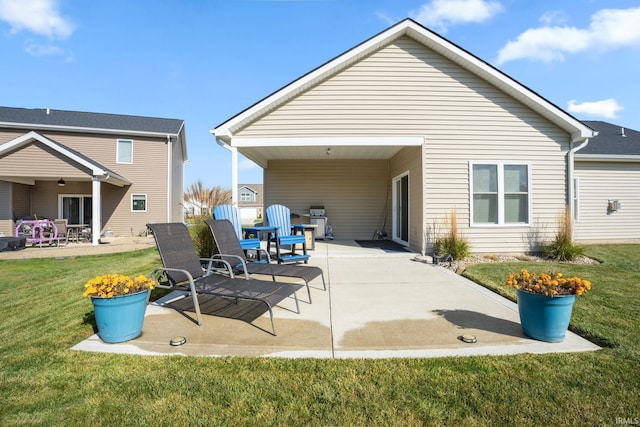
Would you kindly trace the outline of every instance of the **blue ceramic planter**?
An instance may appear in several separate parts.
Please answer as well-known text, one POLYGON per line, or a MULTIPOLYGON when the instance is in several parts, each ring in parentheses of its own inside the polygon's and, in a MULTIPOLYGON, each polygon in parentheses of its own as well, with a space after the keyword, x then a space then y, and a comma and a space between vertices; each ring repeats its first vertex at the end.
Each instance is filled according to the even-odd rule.
POLYGON ((549 297, 516 289, 518 307, 521 324, 524 334, 534 339, 549 342, 558 342, 564 340, 569 324, 575 299, 575 295, 566 295, 549 297))
POLYGON ((146 290, 138 293, 110 298, 91 297, 94 308, 94 312, 99 336, 105 343, 117 343, 127 341, 138 337, 141 333, 147 304, 150 291, 146 290))

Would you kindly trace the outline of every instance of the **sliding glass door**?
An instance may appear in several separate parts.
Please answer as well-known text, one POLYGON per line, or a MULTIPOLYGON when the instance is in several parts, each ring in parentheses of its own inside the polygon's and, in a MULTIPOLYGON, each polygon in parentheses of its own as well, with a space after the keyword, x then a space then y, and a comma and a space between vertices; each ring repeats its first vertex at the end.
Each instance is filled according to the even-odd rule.
POLYGON ((89 226, 91 225, 92 211, 92 200, 91 196, 85 195, 59 195, 59 213, 61 218, 67 219, 68 224, 76 224, 89 226))

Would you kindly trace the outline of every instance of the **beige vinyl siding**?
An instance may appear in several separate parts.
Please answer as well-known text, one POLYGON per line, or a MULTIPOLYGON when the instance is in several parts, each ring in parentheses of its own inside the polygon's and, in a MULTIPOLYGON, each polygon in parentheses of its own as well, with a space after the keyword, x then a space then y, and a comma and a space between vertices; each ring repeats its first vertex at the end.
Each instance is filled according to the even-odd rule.
MULTIPOLYGON (((243 129, 236 132, 235 137, 301 137, 422 135, 454 133, 491 142, 497 125, 504 131, 526 138, 528 133, 518 118, 531 115, 530 110, 504 93, 440 55, 409 38, 404 37, 309 90, 243 129)), ((543 119, 537 118, 530 125, 537 125, 543 119)))
POLYGON ((423 218, 423 199, 424 201, 422 182, 423 184, 422 161, 421 163, 422 147, 408 147, 403 149, 390 160, 389 200, 387 213, 388 217, 386 231, 389 239, 393 237, 392 220, 393 216, 392 209, 393 204, 391 199, 392 195, 391 187, 392 183, 391 180, 396 177, 407 172, 409 173, 409 246, 416 251, 422 251, 424 239, 423 218))
POLYGON ((31 216, 31 186, 23 184, 12 183, 12 211, 13 219, 18 219, 31 216))
POLYGON ((557 215, 563 211, 565 205, 566 175, 566 168, 560 144, 544 136, 540 136, 534 145, 534 150, 529 149, 532 144, 502 135, 496 135, 496 142, 502 140, 502 143, 476 145, 471 141, 453 139, 434 142, 427 142, 425 150, 425 186, 426 190, 425 203, 425 214, 426 228, 430 232, 429 249, 438 235, 446 234, 449 230, 446 221, 455 210, 459 232, 470 244, 471 250, 476 253, 520 253, 540 250, 540 244, 551 239, 555 233, 557 225, 557 215), (531 224, 526 226, 520 225, 478 225, 470 226, 470 161, 491 163, 495 161, 512 162, 528 162, 531 176, 531 224))
POLYGON ((385 160, 340 160, 322 161, 303 160, 299 161, 271 161, 264 173, 265 199, 264 204, 265 208, 273 204, 281 204, 289 207, 292 213, 308 214, 311 205, 323 205, 336 239, 371 239, 383 219, 389 181, 389 162, 385 160))
POLYGON ((59 177, 84 178, 90 173, 90 170, 78 164, 71 164, 68 159, 40 142, 36 141, 20 148, 12 152, 0 157, 0 169, 5 176, 27 176, 33 178, 58 179, 59 177))
POLYGON ((586 162, 576 161, 575 168, 575 175, 579 180, 579 218, 574 227, 574 233, 576 240, 587 242, 627 241, 640 238, 640 200, 638 196, 640 187, 640 163, 606 162, 586 162), (619 200, 622 208, 614 212, 608 212, 607 207, 608 200, 619 200))
MULTIPOLYGON (((325 137, 330 147, 331 137, 354 136, 423 136, 425 140, 423 163, 423 208, 422 229, 412 229, 411 233, 422 233, 431 243, 436 234, 442 230, 445 219, 455 208, 460 232, 469 241, 472 251, 486 253, 499 252, 516 253, 537 250, 541 243, 552 238, 556 230, 557 216, 564 208, 566 201, 566 156, 570 135, 506 94, 442 56, 405 36, 272 111, 247 127, 235 133, 240 137, 325 137), (471 160, 529 162, 532 176, 531 224, 527 226, 470 226, 469 164, 471 160)), ((285 193, 297 175, 281 177, 285 193)), ((367 170, 349 172, 353 176, 367 176, 367 170)), ((339 186, 336 192, 345 192, 339 186)), ((412 213, 421 211, 412 207, 412 213)))

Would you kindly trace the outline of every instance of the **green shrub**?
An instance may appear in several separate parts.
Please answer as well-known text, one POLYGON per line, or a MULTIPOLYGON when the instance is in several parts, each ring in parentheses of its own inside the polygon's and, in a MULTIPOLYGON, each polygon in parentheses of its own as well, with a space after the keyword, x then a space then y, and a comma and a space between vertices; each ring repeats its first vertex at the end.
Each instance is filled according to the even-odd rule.
POLYGON ((583 248, 580 246, 573 243, 572 236, 572 221, 569 209, 565 209, 564 213, 559 215, 559 225, 557 234, 552 242, 543 246, 543 255, 547 258, 559 261, 570 261, 583 254, 583 248))
POLYGON ((448 235, 436 238, 434 245, 434 253, 439 256, 444 257, 450 254, 454 260, 456 260, 464 258, 470 254, 469 244, 464 238, 459 235, 457 224, 457 217, 455 209, 452 212, 451 217, 446 217, 445 222, 449 227, 448 235))
POLYGON ((194 218, 190 226, 191 236, 199 256, 202 258, 209 258, 215 254, 217 250, 210 227, 204 222, 209 217, 202 216, 194 218))

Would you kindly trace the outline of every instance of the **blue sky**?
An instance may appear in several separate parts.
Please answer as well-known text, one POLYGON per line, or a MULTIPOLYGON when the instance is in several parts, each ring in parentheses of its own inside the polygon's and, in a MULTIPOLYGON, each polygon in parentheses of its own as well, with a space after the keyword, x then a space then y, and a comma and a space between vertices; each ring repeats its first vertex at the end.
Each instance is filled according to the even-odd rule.
MULTIPOLYGON (((297 78, 408 16, 486 61, 580 119, 603 120, 640 131, 640 1, 608 0, 171 0, 0 0, 0 51, 2 55, 0 105, 27 108, 47 108, 185 119, 190 160, 185 169, 185 185, 201 180, 208 186, 230 186, 231 154, 217 145, 209 130, 297 78)), ((241 158, 239 182, 262 183, 262 170, 249 161, 241 158)))

